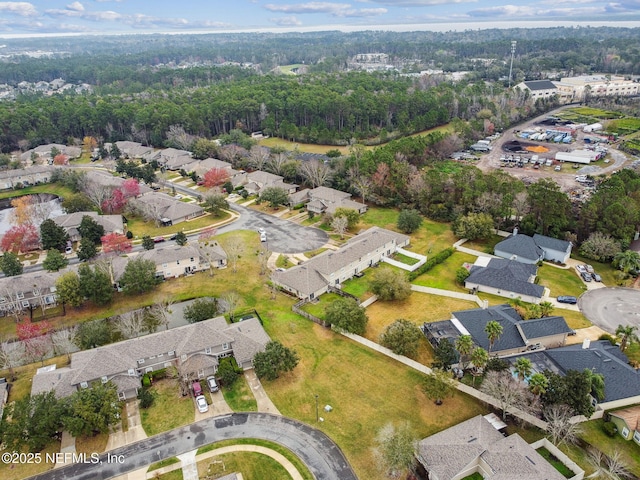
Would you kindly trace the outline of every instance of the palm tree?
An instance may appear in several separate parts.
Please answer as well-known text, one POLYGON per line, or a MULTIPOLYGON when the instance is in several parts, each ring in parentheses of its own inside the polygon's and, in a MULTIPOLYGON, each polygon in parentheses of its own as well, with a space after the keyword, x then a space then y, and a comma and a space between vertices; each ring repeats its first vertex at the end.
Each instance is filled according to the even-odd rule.
POLYGON ((546 393, 549 383, 548 378, 542 373, 539 372, 532 375, 529 380, 529 387, 530 391, 536 395, 540 396, 546 393))
POLYGON ((471 335, 460 335, 456 340, 455 347, 459 354, 461 358, 462 368, 464 370, 467 368, 466 363, 468 363, 468 358, 474 348, 474 344, 471 335))
POLYGON ((486 325, 484 330, 487 335, 489 342, 489 352, 491 352, 495 342, 499 339, 503 332, 503 328, 501 324, 494 320, 490 320, 486 325))
POLYGON ((532 370, 532 362, 527 358, 522 357, 515 361, 514 369, 520 379, 524 381, 526 377, 530 375, 532 370))
POLYGON ((546 317, 550 316, 554 309, 554 305, 550 302, 548 301, 544 301, 539 304, 540 309, 541 317, 546 317))
POLYGON ((640 269, 640 254, 637 252, 631 250, 627 250, 619 253, 614 256, 613 264, 627 275, 631 270, 636 270, 640 269))
POLYGON ((615 333, 620 339, 620 347, 621 351, 625 351, 628 345, 628 344, 639 341, 638 335, 636 334, 637 326, 633 326, 629 325, 626 326, 622 325, 618 325, 615 333))
POLYGON ((525 302, 520 298, 522 297, 518 297, 511 299, 509 303, 511 304, 511 305, 521 317, 523 317, 525 312, 526 307, 525 302))
POLYGON ((474 372, 473 382, 475 386, 475 378, 477 374, 480 374, 486 366, 489 360, 489 356, 488 352, 484 349, 480 347, 476 347, 471 354, 471 360, 474 366, 474 372))

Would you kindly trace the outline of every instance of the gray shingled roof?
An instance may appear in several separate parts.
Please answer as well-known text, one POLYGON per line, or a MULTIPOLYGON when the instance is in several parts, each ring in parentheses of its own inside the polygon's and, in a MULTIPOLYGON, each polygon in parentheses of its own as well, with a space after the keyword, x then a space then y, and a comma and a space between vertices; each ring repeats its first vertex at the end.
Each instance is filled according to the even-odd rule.
POLYGON ((271 340, 257 318, 254 317, 231 325, 225 331, 226 334, 234 338, 233 350, 237 363, 241 365, 246 362, 252 361, 256 353, 264 351, 266 344, 271 340))
POLYGON ((526 346, 525 341, 515 325, 522 319, 513 308, 506 304, 489 307, 485 309, 480 308, 455 312, 451 313, 462 324, 472 337, 474 342, 486 350, 489 350, 489 341, 485 329, 488 322, 492 321, 496 321, 503 327, 503 333, 495 342, 492 349, 493 352, 517 348, 522 348, 526 346))
POLYGON ((572 331, 568 326, 564 318, 560 316, 553 316, 537 319, 533 319, 519 322, 520 327, 525 335, 527 339, 538 338, 559 334, 568 333, 572 331))
POLYGON ((627 363, 627 359, 620 351, 618 347, 612 345, 607 341, 591 342, 589 349, 583 349, 582 344, 572 345, 555 349, 546 350, 544 354, 553 361, 565 375, 570 370, 582 371, 586 369, 590 369, 603 375, 605 379, 605 402, 608 402, 640 395, 640 373, 627 363))
POLYGON ((199 205, 192 203, 185 203, 167 194, 158 192, 152 192, 138 198, 137 201, 143 204, 154 204, 158 206, 157 213, 159 218, 167 218, 173 221, 190 215, 199 215, 205 212, 199 205))
POLYGON ((189 258, 200 259, 200 251, 196 246, 188 245, 183 246, 175 245, 169 245, 164 247, 159 247, 141 252, 138 256, 144 259, 153 261, 157 266, 166 263, 181 261, 189 262, 189 258))
POLYGON ((570 251, 571 246, 570 242, 546 236, 538 234, 534 234, 533 239, 537 245, 543 248, 567 253, 566 252, 570 251))
POLYGON ((503 252, 533 261, 539 261, 543 256, 543 251, 536 243, 532 237, 522 234, 517 234, 511 236, 495 245, 494 250, 496 252, 503 252))
POLYGON ((537 272, 537 266, 532 264, 525 264, 510 260, 502 259, 491 259, 486 267, 472 266, 470 270, 470 274, 465 281, 468 283, 482 285, 500 289, 508 292, 542 298, 544 291, 544 287, 539 285, 528 282, 529 277, 537 272))
POLYGON ((539 90, 558 89, 555 84, 549 80, 537 80, 533 81, 524 81, 525 85, 532 91, 539 90))

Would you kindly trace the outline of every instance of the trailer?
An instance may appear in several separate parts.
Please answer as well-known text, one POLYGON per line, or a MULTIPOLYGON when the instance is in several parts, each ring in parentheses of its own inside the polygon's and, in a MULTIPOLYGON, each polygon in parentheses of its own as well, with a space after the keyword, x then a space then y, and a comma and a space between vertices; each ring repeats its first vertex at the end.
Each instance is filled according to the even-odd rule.
POLYGON ((568 144, 572 142, 573 141, 573 137, 571 135, 567 135, 563 138, 562 142, 566 144, 568 144))
POLYGON ((598 159, 598 155, 596 152, 585 150, 575 150, 571 152, 558 152, 555 154, 555 158, 557 161, 574 163, 588 164, 598 159))
POLYGON ((562 141, 565 136, 565 134, 559 134, 553 138, 553 142, 558 143, 562 141))

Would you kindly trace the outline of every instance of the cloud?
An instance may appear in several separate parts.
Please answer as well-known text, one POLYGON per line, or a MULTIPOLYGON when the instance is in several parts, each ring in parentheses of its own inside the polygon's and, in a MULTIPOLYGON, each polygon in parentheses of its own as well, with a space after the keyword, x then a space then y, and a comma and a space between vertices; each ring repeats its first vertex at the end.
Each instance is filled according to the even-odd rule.
POLYGON ((302 22, 294 16, 285 16, 287 17, 275 18, 271 18, 270 21, 280 26, 298 26, 302 25, 302 22))
POLYGON ((540 8, 528 6, 503 5, 492 7, 482 8, 474 10, 468 12, 468 16, 476 18, 494 17, 508 17, 512 18, 533 17, 538 18, 542 17, 559 18, 568 18, 587 15, 600 15, 605 12, 604 8, 597 6, 590 7, 562 8, 540 8))
POLYGON ((277 12, 299 14, 311 14, 322 13, 331 15, 335 17, 362 17, 375 16, 387 13, 387 9, 383 8, 359 9, 355 9, 349 4, 325 2, 308 2, 308 3, 285 5, 268 4, 263 7, 271 12, 277 12))
POLYGON ((70 10, 81 12, 85 10, 84 6, 79 2, 77 1, 66 6, 67 9, 70 10))
POLYGON ((0 2, 0 12, 6 12, 21 16, 36 16, 38 13, 34 5, 30 3, 26 2, 0 2))
POLYGON ((363 3, 377 3, 394 7, 424 7, 442 5, 466 3, 473 3, 478 0, 357 0, 363 3))

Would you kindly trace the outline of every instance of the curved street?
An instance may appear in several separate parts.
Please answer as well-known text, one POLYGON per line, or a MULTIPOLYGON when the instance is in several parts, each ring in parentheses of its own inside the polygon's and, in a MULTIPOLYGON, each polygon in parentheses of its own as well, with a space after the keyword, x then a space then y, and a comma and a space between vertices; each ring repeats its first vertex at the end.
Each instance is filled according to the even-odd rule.
POLYGON ((580 298, 578 304, 582 312, 589 321, 614 335, 618 325, 633 326, 640 327, 640 291, 629 288, 615 287, 611 288, 602 288, 585 292, 580 298))
POLYGON ((257 438, 271 441, 282 445, 292 451, 304 462, 317 480, 357 480, 356 476, 343 453, 335 443, 324 433, 308 425, 286 417, 265 413, 236 413, 228 415, 210 418, 151 437, 147 439, 112 450, 100 456, 100 462, 92 463, 90 457, 86 463, 76 463, 49 471, 30 478, 37 480, 85 480, 100 479, 104 480, 143 468, 158 461, 196 450, 201 447, 218 441, 242 438, 257 438), (108 460, 108 455, 110 459, 119 458, 123 459, 122 463, 108 460))

